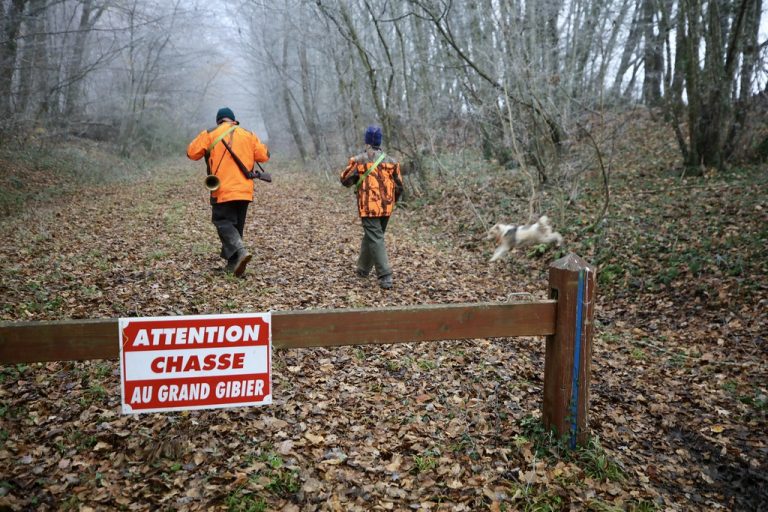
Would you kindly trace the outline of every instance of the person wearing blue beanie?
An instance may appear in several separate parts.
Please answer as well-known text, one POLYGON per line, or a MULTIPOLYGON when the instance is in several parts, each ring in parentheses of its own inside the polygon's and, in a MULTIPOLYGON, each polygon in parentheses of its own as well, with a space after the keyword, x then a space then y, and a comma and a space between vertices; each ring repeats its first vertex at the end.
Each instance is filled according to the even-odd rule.
POLYGON ((375 267, 379 285, 383 289, 393 288, 392 268, 389 263, 384 242, 384 235, 395 204, 404 189, 399 163, 381 150, 382 130, 380 126, 372 125, 367 127, 364 133, 365 151, 350 158, 347 167, 341 172, 340 179, 342 185, 355 188, 358 210, 364 232, 359 255, 356 266, 356 274, 365 279, 375 267))
POLYGON ((367 127, 364 134, 364 138, 365 144, 377 149, 381 147, 382 139, 382 129, 378 126, 372 125, 367 127))

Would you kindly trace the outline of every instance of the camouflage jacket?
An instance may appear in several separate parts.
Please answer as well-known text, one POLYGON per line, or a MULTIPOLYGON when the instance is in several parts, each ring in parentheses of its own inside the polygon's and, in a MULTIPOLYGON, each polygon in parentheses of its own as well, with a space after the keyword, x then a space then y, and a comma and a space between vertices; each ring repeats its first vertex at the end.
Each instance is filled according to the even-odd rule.
MULTIPOLYGON (((400 164, 387 155, 376 168, 368 174, 360 187, 356 189, 359 215, 363 217, 387 217, 391 216, 395 203, 402 192, 403 186, 400 164)), ((381 150, 372 150, 351 157, 347 166, 341 173, 340 178, 341 183, 347 187, 356 186, 359 180, 375 162, 381 154, 381 150)))

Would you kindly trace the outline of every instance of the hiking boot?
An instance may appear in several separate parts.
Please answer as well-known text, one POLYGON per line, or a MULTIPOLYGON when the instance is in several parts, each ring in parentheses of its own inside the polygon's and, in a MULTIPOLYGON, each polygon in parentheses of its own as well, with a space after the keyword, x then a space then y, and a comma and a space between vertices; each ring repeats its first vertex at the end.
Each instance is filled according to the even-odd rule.
POLYGON ((233 274, 240 256, 241 251, 237 251, 229 257, 225 266, 220 269, 227 274, 233 274))
POLYGON ((364 270, 358 267, 356 270, 356 275, 361 278, 366 278, 369 276, 370 272, 370 270, 364 270))
POLYGON ((233 272, 235 277, 241 277, 244 273, 248 264, 252 258, 251 254, 244 250, 240 250, 238 253, 238 257, 234 264, 233 268, 233 272))
POLYGON ((385 289, 391 289, 393 286, 393 282, 391 274, 386 276, 383 276, 379 278, 379 284, 380 288, 385 289))

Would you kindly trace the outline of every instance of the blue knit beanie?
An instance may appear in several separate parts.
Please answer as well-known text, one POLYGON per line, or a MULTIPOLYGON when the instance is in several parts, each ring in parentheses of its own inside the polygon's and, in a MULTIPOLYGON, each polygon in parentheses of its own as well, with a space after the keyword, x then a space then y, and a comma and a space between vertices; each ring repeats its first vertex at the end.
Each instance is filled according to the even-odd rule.
POLYGON ((380 147, 382 142, 382 131, 380 127, 375 125, 371 125, 366 128, 364 137, 365 141, 365 144, 375 147, 380 147))
POLYGON ((233 112, 229 107, 224 107, 219 109, 216 115, 216 123, 219 124, 223 118, 228 118, 234 121, 236 120, 233 112))

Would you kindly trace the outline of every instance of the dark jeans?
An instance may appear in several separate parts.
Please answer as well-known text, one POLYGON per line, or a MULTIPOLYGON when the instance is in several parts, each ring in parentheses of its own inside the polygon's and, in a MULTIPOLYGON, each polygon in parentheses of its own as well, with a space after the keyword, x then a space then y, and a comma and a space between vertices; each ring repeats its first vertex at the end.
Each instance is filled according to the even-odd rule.
POLYGON ((212 205, 212 222, 216 228, 222 244, 220 256, 228 260, 236 255, 239 250, 244 249, 244 245, 242 239, 246 218, 247 210, 250 202, 242 200, 219 203, 212 205))
POLYGON ((357 263, 358 268, 364 272, 368 272, 375 266, 377 277, 381 278, 392 274, 392 270, 389 264, 384 241, 384 236, 389 219, 389 217, 363 217, 361 219, 364 231, 359 257, 357 263))

